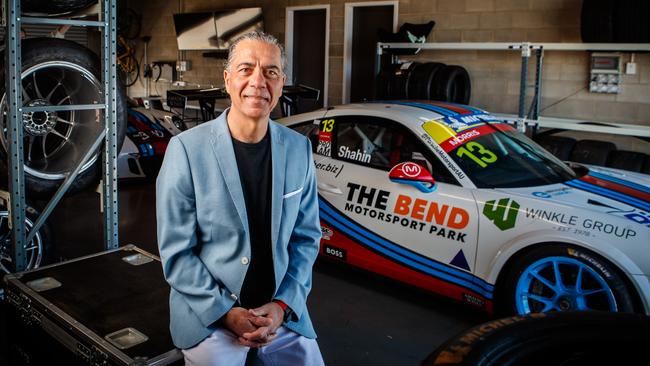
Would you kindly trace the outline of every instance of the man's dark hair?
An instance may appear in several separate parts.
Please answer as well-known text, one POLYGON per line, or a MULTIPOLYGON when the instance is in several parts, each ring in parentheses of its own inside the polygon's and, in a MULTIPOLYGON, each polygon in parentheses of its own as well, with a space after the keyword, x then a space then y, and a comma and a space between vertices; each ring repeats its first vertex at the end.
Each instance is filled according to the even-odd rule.
POLYGON ((279 48, 281 55, 281 68, 283 73, 285 72, 286 60, 286 56, 284 48, 277 38, 269 34, 259 31, 252 31, 254 32, 247 33, 237 38, 233 41, 229 47, 228 53, 228 57, 225 63, 225 69, 230 71, 231 63, 234 58, 235 50, 236 46, 242 41, 247 40, 254 40, 263 42, 272 45, 276 46, 279 48))

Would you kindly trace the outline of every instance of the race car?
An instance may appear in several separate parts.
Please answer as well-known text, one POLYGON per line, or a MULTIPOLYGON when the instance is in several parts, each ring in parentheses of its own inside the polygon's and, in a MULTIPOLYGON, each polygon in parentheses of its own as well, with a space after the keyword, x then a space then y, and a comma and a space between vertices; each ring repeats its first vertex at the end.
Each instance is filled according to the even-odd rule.
POLYGON ((587 310, 650 313, 650 256, 648 250, 650 235, 650 176, 617 170, 562 162, 507 123, 483 110, 463 105, 434 102, 396 101, 344 105, 281 119, 281 123, 308 137, 312 142, 318 186, 322 237, 320 255, 458 300, 488 311, 507 314, 555 311, 587 310))
POLYGON ((160 168, 169 140, 174 136, 182 132, 181 128, 184 127, 179 117, 172 113, 166 111, 135 106, 129 106, 127 113, 127 120, 126 137, 123 145, 118 155, 118 178, 123 179, 155 179, 160 168))

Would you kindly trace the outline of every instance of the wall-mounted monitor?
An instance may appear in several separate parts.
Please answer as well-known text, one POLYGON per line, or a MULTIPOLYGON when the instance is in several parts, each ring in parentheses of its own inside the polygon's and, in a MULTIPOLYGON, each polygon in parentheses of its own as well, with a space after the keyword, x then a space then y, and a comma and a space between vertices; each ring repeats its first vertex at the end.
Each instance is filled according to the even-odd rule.
POLYGON ((228 10, 219 10, 210 12, 174 14, 174 22, 179 50, 223 50, 228 49, 232 41, 239 36, 252 31, 263 31, 263 26, 262 9, 258 7, 256 8, 248 8, 228 10))

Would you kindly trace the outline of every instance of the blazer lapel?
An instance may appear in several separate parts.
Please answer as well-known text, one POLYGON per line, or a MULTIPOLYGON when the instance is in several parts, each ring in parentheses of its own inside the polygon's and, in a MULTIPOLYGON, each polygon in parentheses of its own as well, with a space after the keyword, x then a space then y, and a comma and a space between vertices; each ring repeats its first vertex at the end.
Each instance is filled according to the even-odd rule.
POLYGON ((272 216, 271 220, 272 236, 272 246, 274 252, 278 237, 280 228, 283 202, 284 187, 286 163, 286 153, 282 134, 275 122, 270 121, 269 126, 271 134, 272 158, 272 216))
POLYGON ((225 110, 217 119, 213 125, 211 142, 220 170, 222 173, 226 186, 235 205, 241 221, 246 231, 248 230, 248 223, 244 197, 238 170, 236 159, 234 153, 231 136, 228 129, 226 117, 228 110, 225 110))

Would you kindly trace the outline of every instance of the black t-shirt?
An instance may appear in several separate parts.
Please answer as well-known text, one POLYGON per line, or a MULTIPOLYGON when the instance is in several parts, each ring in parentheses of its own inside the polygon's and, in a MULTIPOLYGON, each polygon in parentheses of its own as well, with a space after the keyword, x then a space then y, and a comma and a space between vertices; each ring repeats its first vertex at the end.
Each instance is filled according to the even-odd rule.
POLYGON ((266 136, 258 143, 245 143, 232 138, 234 150, 245 200, 251 245, 251 254, 248 265, 249 267, 242 288, 239 300, 241 306, 247 308, 255 308, 271 301, 274 294, 275 284, 272 251, 271 226, 271 217, 272 195, 271 187, 272 175, 270 136, 268 130, 266 136))

